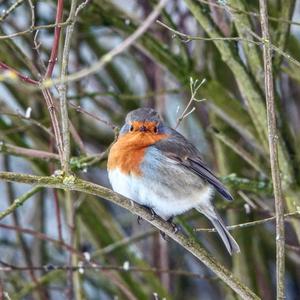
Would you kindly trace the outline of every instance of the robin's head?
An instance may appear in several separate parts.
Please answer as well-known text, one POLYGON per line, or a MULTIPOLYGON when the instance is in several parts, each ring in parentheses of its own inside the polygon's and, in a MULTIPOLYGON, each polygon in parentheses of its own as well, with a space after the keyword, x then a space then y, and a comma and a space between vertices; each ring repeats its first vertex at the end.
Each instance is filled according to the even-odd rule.
POLYGON ((127 114, 125 121, 125 123, 120 132, 122 134, 128 133, 130 132, 135 133, 140 132, 156 134, 161 133, 162 127, 162 121, 158 113, 154 110, 150 108, 141 108, 134 110, 127 114))

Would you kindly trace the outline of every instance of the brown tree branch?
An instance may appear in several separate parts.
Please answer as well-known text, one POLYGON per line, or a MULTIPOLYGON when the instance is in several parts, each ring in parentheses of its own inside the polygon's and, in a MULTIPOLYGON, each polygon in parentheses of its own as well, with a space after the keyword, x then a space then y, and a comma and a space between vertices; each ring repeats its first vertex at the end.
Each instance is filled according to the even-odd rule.
MULTIPOLYGON (((277 299, 285 299, 285 287, 284 283, 285 277, 285 240, 284 217, 283 194, 281 185, 280 171, 278 157, 278 136, 276 124, 276 116, 274 100, 273 73, 272 75, 272 55, 270 47, 264 44, 263 49, 264 66, 265 76, 265 89, 267 110, 267 114, 268 136, 270 157, 271 169, 275 202, 276 224, 276 272, 277 294, 277 299)), ((270 42, 267 13, 267 5, 266 0, 260 0, 260 4, 261 26, 263 38, 266 41, 270 42)))
POLYGON ((94 195, 108 200, 120 206, 141 217, 163 232, 172 239, 196 257, 210 269, 240 296, 244 299, 258 299, 260 298, 242 283, 228 270, 197 243, 194 239, 188 238, 182 233, 175 233, 173 227, 168 223, 158 217, 153 218, 152 214, 146 209, 135 203, 129 199, 122 196, 106 188, 96 184, 82 180, 73 176, 59 176, 55 177, 39 176, 9 172, 0 172, 0 179, 10 181, 37 185, 45 187, 76 191, 94 195))

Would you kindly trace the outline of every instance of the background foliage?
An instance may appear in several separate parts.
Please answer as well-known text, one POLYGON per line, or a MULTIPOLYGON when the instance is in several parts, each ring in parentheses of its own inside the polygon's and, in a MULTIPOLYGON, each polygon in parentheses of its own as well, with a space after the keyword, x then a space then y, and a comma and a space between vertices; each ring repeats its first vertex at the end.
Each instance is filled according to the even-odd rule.
MULTIPOLYGON (((267 44, 273 50, 273 65, 278 134, 279 161, 286 213, 285 224, 286 268, 285 279, 287 299, 296 299, 300 295, 299 258, 300 250, 299 201, 300 168, 299 134, 300 129, 299 80, 300 53, 299 32, 299 1, 268 0, 269 26, 271 41, 261 39, 259 1, 229 0, 216 1, 188 0, 168 1, 159 18, 162 23, 155 22, 121 54, 110 58, 105 67, 99 66, 93 73, 68 83, 68 89, 57 81, 55 87, 50 79, 62 79, 67 67, 67 73, 72 74, 84 69, 89 71, 102 58, 136 30, 154 9, 156 1, 115 1, 97 0, 85 1, 0 1, 0 102, 1 170, 41 175, 62 174, 60 169, 104 186, 109 186, 106 171, 107 150, 114 139, 117 126, 121 126, 127 112, 138 107, 148 106, 155 107, 170 125, 174 126, 191 98, 190 80, 205 80, 194 97, 205 101, 192 101, 178 129, 197 146, 211 166, 231 189, 236 201, 229 203, 216 199, 217 206, 229 225, 249 223, 232 228, 241 249, 241 254, 230 257, 214 233, 192 229, 211 227, 206 219, 195 212, 188 213, 175 220, 192 236, 262 299, 274 299, 276 290, 275 269, 276 258, 274 208, 270 171, 262 51, 263 44, 267 44), (69 120, 71 158, 69 165, 65 147, 60 154, 59 149, 68 143, 57 144, 57 136, 65 137, 64 129, 68 121, 64 114, 64 102, 67 106, 69 120), (57 119, 59 132, 55 132, 55 115, 57 119), (55 21, 61 25, 54 34, 55 21), (55 41, 59 46, 55 54, 55 41), (46 86, 39 85, 44 79, 46 86)), ((238 297, 193 256, 173 242, 161 240, 158 232, 145 222, 140 225, 136 222, 136 216, 102 199, 79 192, 68 192, 1 181, 0 221, 0 296, 9 299, 233 299, 238 297), (5 210, 14 202, 11 211, 5 210), (93 264, 87 263, 91 256, 93 264)))

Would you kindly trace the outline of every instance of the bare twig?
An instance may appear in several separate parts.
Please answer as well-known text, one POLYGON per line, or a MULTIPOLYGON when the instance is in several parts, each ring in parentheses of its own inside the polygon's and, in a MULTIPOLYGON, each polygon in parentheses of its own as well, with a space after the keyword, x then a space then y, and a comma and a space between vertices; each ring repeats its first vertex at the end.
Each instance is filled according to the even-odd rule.
POLYGON ((200 83, 197 78, 195 81, 191 76, 190 78, 190 88, 191 96, 189 101, 182 113, 180 117, 177 118, 177 123, 176 121, 175 129, 178 127, 182 120, 186 118, 189 115, 195 110, 195 107, 194 107, 189 111, 188 111, 192 103, 195 101, 198 102, 206 100, 204 99, 197 99, 196 96, 200 87, 205 83, 206 79, 203 79, 200 83))
POLYGON ((114 130, 118 127, 117 126, 106 120, 104 120, 101 118, 85 110, 80 106, 69 102, 68 104, 72 107, 76 109, 76 111, 80 112, 87 115, 92 118, 108 126, 113 130, 114 130))
POLYGON ((280 55, 284 57, 292 63, 299 67, 300 67, 300 62, 287 53, 283 50, 276 46, 272 44, 271 44, 269 40, 265 40, 258 35, 254 32, 250 30, 246 31, 258 40, 257 42, 253 40, 240 37, 212 37, 210 38, 198 36, 194 36, 183 33, 174 29, 169 26, 158 20, 156 22, 160 25, 172 32, 174 35, 172 36, 179 36, 181 39, 182 37, 181 41, 187 43, 193 40, 198 41, 237 41, 249 43, 254 44, 258 46, 262 45, 266 45, 276 52, 280 55))
POLYGON ((186 34, 172 28, 159 20, 157 20, 156 23, 167 29, 173 33, 174 34, 173 37, 177 36, 181 37, 183 42, 187 43, 193 40, 200 41, 240 41, 249 43, 253 43, 258 45, 262 44, 260 42, 256 42, 252 40, 247 39, 240 37, 218 37, 210 38, 208 37, 194 36, 186 34))
MULTIPOLYGON (((263 224, 276 220, 276 216, 272 216, 272 217, 267 218, 250 222, 243 223, 229 226, 227 226, 227 229, 231 231, 232 230, 240 229, 245 228, 252 227, 254 226, 263 224)), ((197 228, 193 230, 197 232, 215 232, 217 231, 213 228, 197 228)), ((300 212, 297 211, 295 212, 284 214, 284 218, 286 218, 296 216, 300 216, 300 212)))
POLYGON ((274 50, 276 52, 281 55, 292 63, 296 65, 298 67, 300 67, 300 62, 294 58, 289 54, 288 54, 278 47, 272 44, 270 40, 266 39, 263 37, 261 37, 254 32, 250 30, 248 30, 249 33, 261 42, 261 44, 265 46, 266 47, 270 48, 270 50, 274 50))
POLYGON ((27 234, 35 237, 35 238, 49 242, 55 245, 77 254, 83 257, 82 253, 73 248, 69 245, 65 243, 61 240, 57 240, 53 238, 52 238, 45 234, 41 232, 36 231, 28 228, 23 228, 23 227, 5 224, 0 224, 0 228, 17 231, 20 233, 27 234))
POLYGON ((31 158, 47 159, 52 160, 59 160, 59 155, 53 153, 40 150, 31 149, 8 144, 2 141, 0 141, 0 152, 7 153, 11 155, 23 156, 31 158))
MULTIPOLYGON (((155 273, 167 273, 171 275, 192 277, 203 280, 216 280, 218 277, 207 276, 196 273, 180 270, 164 269, 152 268, 129 266, 130 267, 125 266, 109 265, 101 265, 93 263, 91 264, 78 266, 58 265, 49 264, 41 266, 35 266, 30 269, 35 270, 39 270, 43 271, 50 272, 57 270, 69 271, 71 270, 72 272, 77 271, 80 273, 84 273, 85 270, 113 270, 121 272, 131 272, 150 273, 148 272, 155 273)), ((0 267, 0 271, 4 272, 23 271, 27 271, 31 268, 20 266, 12 265, 0 260, 0 264, 4 267, 0 267)))
POLYGON ((4 211, 0 212, 0 220, 1 220, 5 217, 10 214, 14 211, 19 207, 23 205, 26 200, 28 200, 28 199, 42 189, 40 188, 42 187, 37 186, 35 187, 34 187, 30 190, 21 196, 15 199, 11 205, 6 209, 4 211))
POLYGON ((7 70, 5 71, 10 72, 9 74, 12 79, 15 77, 13 76, 15 76, 24 82, 27 83, 35 85, 39 84, 37 83, 39 82, 35 80, 28 77, 29 76, 24 75, 17 71, 13 68, 7 65, 2 62, 0 62, 0 71, 7 70))
MULTIPOLYGON (((228 9, 232 12, 239 14, 244 14, 250 16, 257 17, 255 18, 260 18, 260 14, 257 12, 248 11, 242 10, 233 6, 228 4, 226 1, 222 1, 222 4, 216 3, 214 3, 209 0, 197 0, 200 2, 205 4, 209 4, 211 6, 215 6, 222 9, 226 10, 228 9)), ((292 25, 300 26, 300 22, 297 22, 282 18, 270 17, 269 15, 267 18, 271 21, 272 21, 280 23, 286 23, 292 25)))
POLYGON ((264 171, 263 168, 256 159, 235 141, 232 140, 227 136, 223 134, 217 130, 213 128, 212 128, 211 132, 221 141, 230 148, 241 157, 250 165, 257 171, 266 177, 265 169, 264 171))
POLYGON ((56 111, 56 107, 53 100, 50 91, 47 89, 43 89, 42 87, 42 92, 48 108, 52 124, 55 137, 56 145, 60 158, 61 164, 63 160, 63 144, 60 130, 59 123, 56 111))
POLYGON ((18 0, 10 6, 7 10, 3 10, 2 15, 0 17, 0 23, 4 21, 16 8, 24 2, 24 0, 18 0))
MULTIPOLYGON (((265 87, 267 110, 268 136, 270 156, 271 169, 275 202, 276 224, 276 272, 277 294, 277 299, 285 299, 285 287, 284 283, 285 277, 285 238, 284 219, 283 194, 281 186, 280 169, 279 165, 277 148, 278 146, 278 138, 276 124, 276 117, 274 99, 273 77, 272 72, 272 55, 270 47, 264 44, 263 49, 265 77, 265 87)), ((269 42, 270 38, 268 25, 267 10, 267 5, 266 0, 260 0, 260 6, 261 24, 263 39, 269 42)))
POLYGON ((34 31, 45 29, 49 29, 59 27, 61 28, 66 26, 70 23, 67 21, 56 24, 58 23, 52 24, 43 25, 35 26, 31 27, 25 30, 21 31, 6 35, 0 35, 0 40, 9 39, 10 39, 28 34, 33 32, 34 31))
POLYGON ((61 82, 58 88, 60 99, 61 124, 62 131, 63 147, 63 155, 62 168, 67 175, 69 172, 70 148, 70 143, 69 122, 67 102, 67 86, 65 82, 65 79, 67 72, 71 42, 72 35, 74 30, 75 22, 75 15, 77 0, 73 0, 71 3, 71 7, 69 17, 70 24, 67 28, 66 33, 64 46, 63 50, 61 67, 60 76, 61 82))
POLYGON ((35 9, 33 4, 32 1, 33 0, 27 0, 28 4, 30 8, 31 14, 31 28, 33 28, 35 24, 35 12, 34 8, 35 9))
MULTIPOLYGON (((57 58, 58 49, 60 36, 61 31, 61 27, 60 26, 56 26, 55 28, 54 35, 53 47, 52 48, 49 61, 48 64, 45 76, 45 78, 50 78, 52 74, 57 58)), ((63 0, 58 0, 57 2, 56 21, 55 20, 56 24, 57 24, 61 23, 63 14, 63 0)))
MULTIPOLYGON (((51 137, 54 137, 50 129, 45 126, 40 122, 32 118, 31 118, 30 114, 29 116, 25 114, 21 114, 20 112, 14 113, 9 112, 0 110, 0 115, 4 115, 20 119, 25 121, 29 121, 31 123, 35 125, 41 129, 51 137)), ((0 102, 0 105, 2 105, 2 102, 0 102)), ((31 109, 30 107, 27 109, 31 109)))
MULTIPOLYGON (((83 69, 77 72, 65 77, 64 82, 72 82, 88 76, 94 74, 100 70, 110 62, 111 62, 114 57, 122 53, 128 48, 148 29, 158 16, 168 0, 161 0, 155 7, 149 16, 146 18, 138 29, 121 43, 113 49, 104 55, 103 55, 101 59, 88 68, 83 69)), ((51 79, 43 81, 44 87, 50 87, 58 83, 62 83, 61 79, 51 79)))

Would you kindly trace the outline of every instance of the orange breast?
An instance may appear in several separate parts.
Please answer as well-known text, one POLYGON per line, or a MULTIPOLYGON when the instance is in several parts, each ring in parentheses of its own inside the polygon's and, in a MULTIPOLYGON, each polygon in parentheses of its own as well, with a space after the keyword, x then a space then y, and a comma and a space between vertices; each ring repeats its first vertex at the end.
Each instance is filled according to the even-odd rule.
POLYGON ((124 174, 131 174, 139 176, 141 175, 140 165, 144 157, 147 147, 162 139, 166 138, 168 136, 165 134, 157 134, 149 132, 129 132, 119 137, 117 141, 113 145, 110 150, 108 158, 108 162, 107 166, 108 170, 112 170, 118 167, 124 174))

